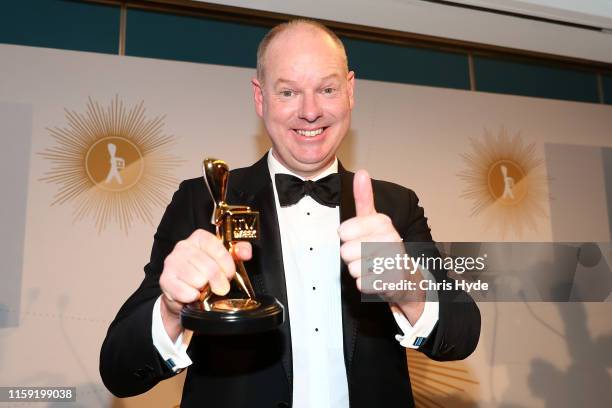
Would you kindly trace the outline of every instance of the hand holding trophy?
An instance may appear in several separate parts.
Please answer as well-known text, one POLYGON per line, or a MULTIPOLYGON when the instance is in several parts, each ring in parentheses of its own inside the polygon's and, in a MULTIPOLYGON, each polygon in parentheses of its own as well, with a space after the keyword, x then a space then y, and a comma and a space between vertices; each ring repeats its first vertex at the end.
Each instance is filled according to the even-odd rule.
MULTIPOLYGON (((256 333, 271 330, 281 325, 284 320, 284 309, 278 300, 273 297, 264 295, 256 297, 250 280, 242 261, 235 259, 236 273, 233 280, 238 288, 225 296, 214 295, 208 284, 201 291, 199 300, 185 306, 181 312, 181 322, 183 327, 197 333, 219 335, 256 333)), ((214 207, 211 221, 216 227, 216 235, 229 252, 238 241, 253 241, 259 238, 259 213, 244 205, 227 205, 226 199, 229 171, 227 164, 220 160, 209 158, 203 161, 204 179, 214 202, 214 207)))

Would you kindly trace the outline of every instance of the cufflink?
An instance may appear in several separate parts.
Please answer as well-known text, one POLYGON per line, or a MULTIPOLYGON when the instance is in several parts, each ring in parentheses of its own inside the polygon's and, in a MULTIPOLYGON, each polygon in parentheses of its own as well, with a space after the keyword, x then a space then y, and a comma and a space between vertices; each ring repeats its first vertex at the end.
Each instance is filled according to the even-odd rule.
POLYGON ((428 339, 425 337, 416 337, 416 338, 413 344, 414 346, 419 347, 428 339))
POLYGON ((172 358, 168 358, 170 359, 165 360, 165 364, 166 364, 168 368, 174 371, 174 368, 176 365, 172 358))
POLYGON ((181 373, 184 369, 185 368, 181 368, 175 369, 176 363, 172 360, 174 359, 170 358, 164 361, 164 362, 168 368, 176 374, 177 374, 181 373))

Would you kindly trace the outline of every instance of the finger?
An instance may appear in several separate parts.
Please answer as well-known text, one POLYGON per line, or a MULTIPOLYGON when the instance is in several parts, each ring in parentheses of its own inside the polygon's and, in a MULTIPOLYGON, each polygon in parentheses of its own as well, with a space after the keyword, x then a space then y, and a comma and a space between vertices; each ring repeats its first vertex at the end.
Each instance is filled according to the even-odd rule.
POLYGON ((208 255, 216 261, 227 278, 233 277, 236 271, 235 263, 234 260, 229 252, 219 240, 213 245, 212 245, 206 249, 208 255))
POLYGON ((376 213, 368 216, 354 217, 345 221, 341 224, 338 230, 339 236, 342 242, 345 242, 353 240, 364 240, 365 237, 376 235, 384 235, 386 234, 399 236, 396 231, 390 219, 387 215, 380 213, 376 213))
POLYGON ((250 260, 252 256, 252 247, 250 242, 241 241, 233 244, 231 248, 230 253, 234 259, 243 261, 250 260))
POLYGON ((361 259, 357 259, 347 264, 350 275, 354 278, 359 278, 361 275, 361 259))
POLYGON ((376 214, 371 179, 367 171, 363 170, 360 170, 355 173, 353 185, 353 190, 355 202, 356 216, 358 217, 376 214))
POLYGON ((354 240, 343 243, 340 248, 340 254, 343 261, 348 264, 353 261, 361 258, 361 241, 357 240, 354 240))
POLYGON ((203 288, 208 281, 208 274, 205 272, 209 269, 220 269, 220 266, 198 247, 194 246, 192 242, 186 240, 178 242, 172 253, 165 259, 165 264, 168 269, 168 273, 171 273, 187 284, 199 290, 203 288))
POLYGON ((194 285, 201 290, 207 282, 212 292, 218 295, 224 295, 230 290, 229 278, 217 262, 202 251, 200 251, 186 259, 192 268, 186 267, 181 278, 185 277, 186 283, 194 285))
POLYGON ((222 271, 218 270, 217 272, 212 273, 209 277, 209 282, 211 291, 217 295, 221 296, 225 295, 229 292, 230 286, 229 281, 227 277, 222 271))
POLYGON ((214 235, 206 230, 200 229, 195 229, 192 233, 186 240, 194 246, 197 247, 201 247, 206 244, 206 242, 212 239, 219 239, 214 235))
POLYGON ((229 291, 230 287, 229 280, 215 261, 207 257, 205 262, 197 261, 194 257, 187 260, 182 268, 180 275, 176 278, 189 286, 201 292, 206 285, 209 285, 212 292, 218 295, 224 295, 229 291))
POLYGON ((225 274, 229 278, 235 274, 235 266, 232 257, 219 238, 207 231, 201 230, 196 230, 187 240, 198 248, 203 251, 216 262, 217 262, 225 274))
POLYGON ((187 267, 183 270, 181 272, 180 278, 187 283, 192 285, 199 290, 203 289, 204 285, 208 284, 212 277, 217 274, 225 275, 220 265, 213 259, 201 250, 196 249, 194 253, 189 256, 185 261, 194 268, 187 267))
POLYGON ((380 279, 379 277, 371 275, 363 275, 358 279, 357 286, 359 291, 364 294, 380 294, 380 291, 375 289, 375 281, 380 279))
POLYGON ((341 259, 347 264, 355 260, 362 258, 372 258, 378 256, 391 255, 395 254, 398 249, 397 244, 390 244, 392 243, 401 242, 399 235, 393 232, 388 232, 381 234, 375 234, 344 242, 340 248, 341 259), (380 245, 372 244, 373 243, 390 243, 388 244, 380 245))
POLYGON ((375 278, 380 276, 379 274, 373 273, 371 261, 369 261, 366 259, 357 259, 347 264, 350 275, 354 278, 365 277, 370 277, 375 278))
POLYGON ((182 281, 175 276, 169 276, 165 281, 162 290, 164 294, 170 301, 185 304, 191 303, 199 298, 200 292, 196 289, 182 281))

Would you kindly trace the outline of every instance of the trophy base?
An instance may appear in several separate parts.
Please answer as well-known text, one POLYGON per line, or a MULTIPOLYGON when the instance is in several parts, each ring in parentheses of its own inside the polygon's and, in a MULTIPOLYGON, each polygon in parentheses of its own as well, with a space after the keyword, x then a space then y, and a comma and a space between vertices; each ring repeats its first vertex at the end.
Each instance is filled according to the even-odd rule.
POLYGON ((181 322, 183 327, 200 334, 215 335, 227 335, 250 334, 268 331, 278 328, 284 321, 284 309, 278 300, 270 296, 261 296, 256 299, 221 299, 212 303, 211 311, 204 310, 201 302, 195 302, 185 306, 181 312, 181 322))

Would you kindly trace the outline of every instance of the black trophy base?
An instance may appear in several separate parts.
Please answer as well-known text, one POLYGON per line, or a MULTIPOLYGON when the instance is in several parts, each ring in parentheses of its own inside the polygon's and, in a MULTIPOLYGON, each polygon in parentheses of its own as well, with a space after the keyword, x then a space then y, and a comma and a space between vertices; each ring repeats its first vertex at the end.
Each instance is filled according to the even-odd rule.
POLYGON ((269 331, 278 328, 284 321, 284 308, 278 300, 270 296, 259 296, 256 301, 260 304, 256 307, 235 309, 233 308, 215 308, 209 311, 204 310, 200 302, 195 302, 185 306, 181 312, 181 322, 183 327, 200 334, 213 335, 230 335, 251 334, 269 331))

